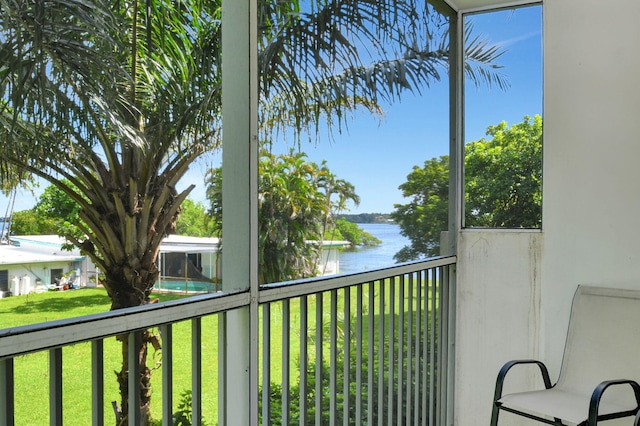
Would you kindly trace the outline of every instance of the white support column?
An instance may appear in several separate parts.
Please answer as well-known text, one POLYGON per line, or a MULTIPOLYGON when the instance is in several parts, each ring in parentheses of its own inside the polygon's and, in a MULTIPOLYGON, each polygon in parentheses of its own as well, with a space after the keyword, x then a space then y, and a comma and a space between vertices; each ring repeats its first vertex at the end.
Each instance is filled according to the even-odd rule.
MULTIPOLYGON (((451 16, 449 33, 450 37, 450 70, 449 74, 450 98, 450 137, 449 218, 448 233, 449 249, 447 254, 458 254, 458 236, 464 224, 464 157, 465 153, 464 132, 464 18, 460 12, 454 12, 451 16)), ((446 383, 446 396, 444 418, 444 425, 449 426, 454 424, 455 406, 455 390, 456 352, 455 354, 457 291, 455 266, 446 268, 446 277, 441 277, 441 282, 447 284, 449 291, 448 321, 447 350, 446 369, 446 376, 442 378, 446 383)))
POLYGON ((463 42, 464 38, 463 17, 455 12, 450 15, 449 37, 450 41, 449 71, 450 138, 449 151, 450 160, 449 181, 449 207, 447 245, 441 251, 441 255, 457 254, 457 234, 463 225, 464 208, 463 204, 464 188, 464 100, 463 92, 464 72, 464 47, 463 42))
POLYGON ((226 316, 226 343, 223 369, 227 378, 225 394, 222 399, 225 403, 219 424, 244 426, 257 423, 258 418, 257 293, 257 186, 258 148, 257 125, 258 85, 257 60, 257 0, 224 0, 222 5, 223 19, 222 35, 223 115, 223 245, 222 253, 223 291, 249 290, 251 304, 250 308, 231 311, 226 316))

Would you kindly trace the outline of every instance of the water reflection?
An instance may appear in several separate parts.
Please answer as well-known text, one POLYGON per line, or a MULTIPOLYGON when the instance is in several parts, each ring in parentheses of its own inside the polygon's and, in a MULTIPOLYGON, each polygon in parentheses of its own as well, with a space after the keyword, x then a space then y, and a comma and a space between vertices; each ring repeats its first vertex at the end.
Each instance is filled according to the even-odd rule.
POLYGON ((395 224, 379 224, 358 224, 362 229, 380 239, 383 243, 378 246, 374 247, 359 248, 351 250, 345 250, 339 254, 340 269, 340 273, 345 273, 360 272, 391 265, 396 263, 393 257, 402 247, 409 244, 409 240, 400 234, 400 227, 395 224))

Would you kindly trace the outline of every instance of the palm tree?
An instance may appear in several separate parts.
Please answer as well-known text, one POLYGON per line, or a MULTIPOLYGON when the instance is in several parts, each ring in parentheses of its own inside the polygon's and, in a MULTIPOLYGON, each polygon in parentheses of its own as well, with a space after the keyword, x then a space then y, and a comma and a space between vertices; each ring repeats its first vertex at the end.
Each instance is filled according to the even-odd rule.
MULTIPOLYGON (((2 178, 7 177, 15 165, 54 184, 78 204, 80 220, 76 225, 82 233, 65 236, 83 250, 104 273, 103 283, 115 309, 147 304, 158 273, 156 258, 162 239, 174 230, 180 206, 194 186, 178 193, 175 186, 197 157, 218 144, 219 114, 219 46, 220 8, 204 8, 201 2, 158 0, 149 10, 146 3, 69 0, 48 2, 24 1, 0 3, 2 18, 0 86, 1 101, 2 178)), ((146 365, 147 343, 157 339, 147 331, 139 349, 141 362, 141 408, 148 418, 150 398, 150 371, 146 365)), ((118 377, 122 395, 121 408, 117 415, 119 423, 127 420, 127 341, 123 339, 123 365, 118 377)))
MULTIPOLYGON (((105 274, 104 285, 115 309, 147 304, 158 273, 156 258, 162 238, 174 231, 180 207, 194 185, 179 193, 177 185, 195 159, 219 146, 220 112, 220 0, 116 0, 0 0, 0 187, 27 172, 49 181, 79 204, 80 233, 67 235, 105 274)), ((446 70, 449 52, 445 18, 421 0, 382 1, 378 0, 283 0, 259 2, 261 97, 261 127, 266 135, 289 125, 298 131, 316 128, 322 118, 340 127, 347 121, 349 112, 360 106, 376 112, 380 99, 395 100, 403 90, 421 90, 446 70)), ((156 343, 156 337, 147 331, 140 346, 141 408, 145 417, 149 417, 149 370, 146 365, 147 343, 156 343)), ((480 60, 479 76, 501 84, 504 80, 490 68, 500 53, 479 42, 473 56, 480 60)), ((123 341, 123 365, 118 377, 123 397, 117 414, 119 424, 127 421, 127 341, 123 341)))
MULTIPOLYGON (((336 177, 329 169, 325 162, 318 164, 309 161, 304 153, 291 151, 287 154, 276 155, 263 148, 259 154, 258 249, 259 257, 258 280, 260 284, 271 283, 316 276, 320 267, 320 258, 325 235, 335 215, 344 210, 348 201, 358 204, 360 200, 352 184, 336 177)), ((222 223, 222 166, 209 171, 207 186, 207 197, 210 203, 209 211, 214 223, 222 223)), ((215 231, 218 236, 223 236, 219 227, 215 231)))

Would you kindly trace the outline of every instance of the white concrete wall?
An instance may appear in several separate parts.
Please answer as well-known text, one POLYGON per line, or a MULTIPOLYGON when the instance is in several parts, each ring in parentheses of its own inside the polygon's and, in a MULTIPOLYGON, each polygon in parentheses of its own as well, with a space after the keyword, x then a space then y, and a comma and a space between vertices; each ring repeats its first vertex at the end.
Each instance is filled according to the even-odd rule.
MULTIPOLYGON (((31 292, 36 291, 36 280, 41 279, 44 286, 51 284, 50 279, 50 269, 63 269, 63 273, 68 273, 75 263, 71 262, 59 262, 57 263, 41 263, 33 264, 28 267, 24 265, 8 265, 0 266, 0 269, 8 270, 8 274, 10 290, 15 294, 12 295, 18 295, 11 289, 12 281, 16 276, 19 280, 28 277, 30 282, 31 292)), ((21 289, 19 293, 23 293, 21 289)))
POLYGON ((558 349, 563 344, 571 298, 578 284, 640 288, 640 230, 637 225, 640 214, 640 24, 640 3, 636 0, 547 0, 544 5, 545 37, 544 170, 543 218, 545 245, 542 282, 543 353, 554 372, 559 368, 561 357, 558 349))
MULTIPOLYGON (((537 358, 539 354, 540 257, 542 252, 542 234, 538 231, 497 231, 465 230, 458 236, 458 277, 456 341, 455 398, 455 425, 489 425, 494 386, 497 373, 504 363, 512 359, 537 358)), ((533 374, 524 371, 512 382, 527 386, 539 385, 533 374)), ((509 424, 508 414, 501 418, 501 425, 509 424)))
MULTIPOLYGON (((553 381, 557 376, 562 357, 571 299, 578 284, 587 284, 617 287, 640 288, 640 229, 637 225, 640 211, 640 0, 545 0, 543 6, 544 32, 544 157, 543 232, 539 234, 463 231, 459 237, 457 353, 456 380, 456 426, 489 424, 491 399, 497 371, 502 362, 512 358, 531 357, 540 359, 548 365, 553 381)), ((534 424, 501 413, 500 426, 534 424)), ((520 377, 513 386, 528 386, 529 377, 520 377)))

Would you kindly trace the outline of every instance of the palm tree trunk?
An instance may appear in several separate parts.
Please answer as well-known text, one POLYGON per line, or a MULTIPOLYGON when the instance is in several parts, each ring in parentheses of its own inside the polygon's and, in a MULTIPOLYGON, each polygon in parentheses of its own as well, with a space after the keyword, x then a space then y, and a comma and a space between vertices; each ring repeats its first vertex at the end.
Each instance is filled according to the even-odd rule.
MULTIPOLYGON (((151 417, 150 405, 151 399, 151 376, 152 370, 147 364, 147 357, 150 343, 155 351, 161 348, 159 337, 150 330, 143 330, 140 345, 136 348, 130 348, 129 335, 120 335, 116 337, 121 344, 122 365, 121 370, 115 372, 117 379, 121 396, 120 407, 113 403, 117 426, 127 425, 129 416, 129 389, 128 384, 130 367, 129 362, 129 351, 133 349, 137 355, 136 357, 138 364, 140 393, 139 398, 140 403, 139 408, 141 421, 143 425, 149 424, 151 417)), ((122 286, 123 280, 115 281, 112 276, 105 279, 112 284, 106 286, 110 291, 112 302, 112 310, 149 304, 156 302, 149 300, 149 295, 158 272, 147 275, 147 280, 151 280, 150 284, 137 282, 133 285, 122 286), (120 286, 114 286, 113 282, 119 282, 120 286), (146 290, 137 290, 142 287, 146 290)))
MULTIPOLYGON (((141 345, 134 350, 138 354, 137 359, 139 364, 140 402, 139 408, 142 425, 148 424, 151 419, 150 405, 151 399, 151 370, 147 365, 147 361, 148 345, 158 340, 146 329, 142 334, 141 345)), ((129 340, 127 335, 117 337, 122 346, 122 369, 116 373, 118 383, 121 397, 121 404, 119 410, 115 404, 116 426, 124 426, 128 424, 129 410, 129 390, 128 386, 129 372, 129 340)))

